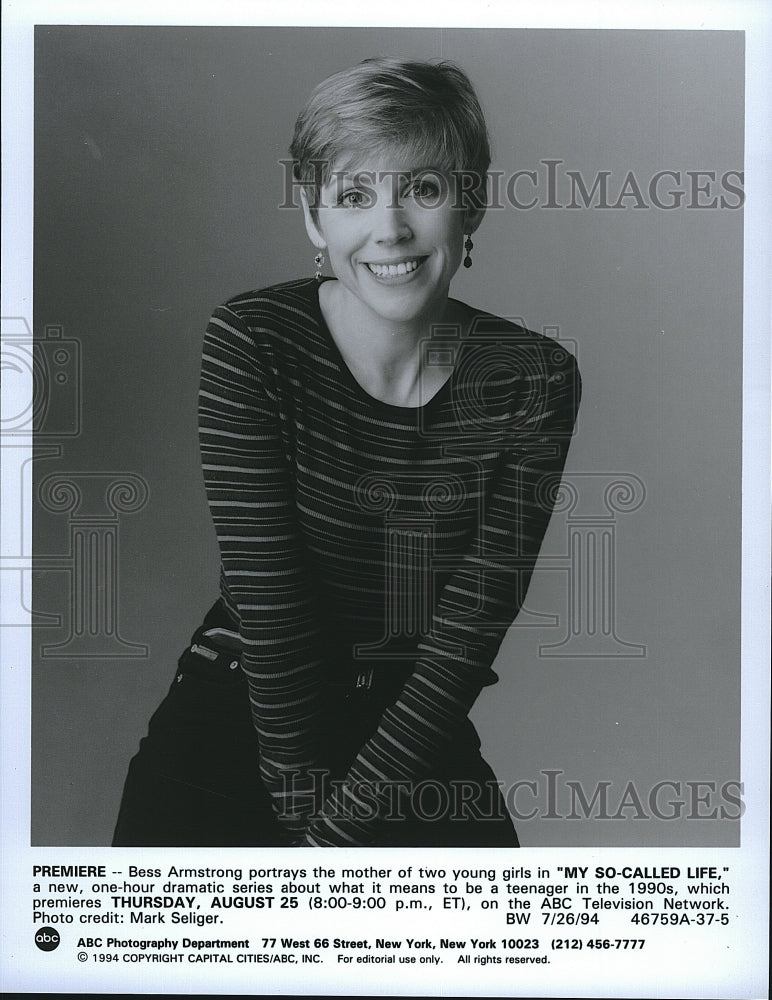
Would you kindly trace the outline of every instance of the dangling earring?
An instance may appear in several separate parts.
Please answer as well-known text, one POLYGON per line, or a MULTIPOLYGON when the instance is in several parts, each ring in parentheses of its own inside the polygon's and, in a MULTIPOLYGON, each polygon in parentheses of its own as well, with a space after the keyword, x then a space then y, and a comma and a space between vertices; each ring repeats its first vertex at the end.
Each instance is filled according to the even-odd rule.
POLYGON ((326 258, 323 252, 320 251, 315 254, 314 261, 316 268, 315 277, 317 281, 321 280, 322 275, 321 269, 325 262, 326 258))
POLYGON ((474 246, 470 236, 467 235, 465 239, 464 248, 466 252, 466 255, 463 261, 464 268, 470 268, 473 264, 470 253, 474 246))

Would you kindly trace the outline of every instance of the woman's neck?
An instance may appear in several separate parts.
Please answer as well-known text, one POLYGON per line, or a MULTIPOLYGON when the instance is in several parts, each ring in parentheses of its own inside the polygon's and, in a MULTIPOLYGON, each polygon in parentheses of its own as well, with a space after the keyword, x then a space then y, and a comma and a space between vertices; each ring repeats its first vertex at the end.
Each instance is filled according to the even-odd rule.
POLYGON ((320 308, 331 335, 354 378, 368 394, 384 402, 400 406, 419 406, 431 399, 452 374, 453 365, 425 365, 423 345, 435 324, 455 323, 466 327, 468 323, 468 306, 447 298, 438 303, 432 315, 423 316, 409 323, 392 322, 373 313, 355 297, 347 295, 345 288, 337 281, 325 281, 319 289, 320 308))

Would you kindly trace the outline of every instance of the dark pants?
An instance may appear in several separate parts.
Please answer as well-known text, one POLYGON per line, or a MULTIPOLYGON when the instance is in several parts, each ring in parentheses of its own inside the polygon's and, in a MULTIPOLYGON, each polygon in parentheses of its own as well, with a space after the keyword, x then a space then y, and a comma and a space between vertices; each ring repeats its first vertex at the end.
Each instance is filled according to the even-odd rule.
MULTIPOLYGON (((151 718, 147 733, 129 767, 112 846, 282 846, 287 843, 259 774, 257 737, 251 720, 246 680, 238 662, 238 652, 226 634, 205 634, 229 625, 219 601, 210 611, 180 659, 168 694, 151 718)), ((394 806, 391 816, 379 823, 373 846, 430 847, 445 846, 518 847, 517 837, 493 773, 479 753, 480 742, 472 724, 468 721, 439 765, 394 806)), ((375 728, 393 694, 359 693, 353 684, 340 692, 331 759, 350 760, 375 728)))

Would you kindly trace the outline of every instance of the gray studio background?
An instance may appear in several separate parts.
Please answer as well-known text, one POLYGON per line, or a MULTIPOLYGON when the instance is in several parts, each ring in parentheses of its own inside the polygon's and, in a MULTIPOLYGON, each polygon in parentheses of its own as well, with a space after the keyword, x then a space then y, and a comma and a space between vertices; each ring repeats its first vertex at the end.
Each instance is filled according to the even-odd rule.
MULTIPOLYGON (((129 474, 148 486, 147 503, 117 516, 97 498, 88 512, 35 503, 35 609, 52 617, 33 634, 33 844, 109 844, 127 763, 174 674, 177 657, 217 594, 218 556, 198 468, 196 398, 201 337, 213 305, 240 291, 312 273, 313 257, 298 210, 280 211, 283 159, 297 112, 316 81, 372 54, 452 58, 470 73, 489 117, 496 170, 538 170, 543 187, 543 160, 554 158, 591 181, 600 170, 611 170, 614 193, 631 169, 645 186, 658 170, 743 170, 743 46, 741 33, 389 29, 54 27, 36 29, 35 334, 54 326, 79 343, 79 432, 58 435, 55 420, 39 440, 35 489, 54 473, 92 490, 129 474), (86 636, 79 652, 65 646, 78 607, 70 554, 79 527, 116 536, 117 629, 123 642, 147 646, 147 656, 108 657, 100 635, 86 636)), ((739 780, 742 211, 636 208, 621 209, 491 211, 475 237, 474 268, 456 278, 453 294, 485 309, 557 331, 579 358, 585 393, 567 470, 584 506, 555 514, 527 601, 530 617, 509 632, 496 665, 501 683, 484 691, 474 711, 489 762, 505 785, 536 781, 537 801, 524 788, 516 800, 522 812, 546 804, 548 770, 561 789, 557 812, 567 814, 564 781, 579 781, 587 794, 606 781, 612 814, 630 781, 645 798, 658 781, 675 780, 690 810, 685 782, 739 780), (584 656, 549 657, 541 647, 562 642, 569 623, 568 531, 585 531, 613 520, 615 628, 619 640, 645 647, 645 656, 605 655, 585 636, 584 656), (640 479, 646 497, 638 509, 610 514, 596 485, 628 476, 640 479)), ((523 845, 736 845, 739 823, 712 819, 634 819, 634 807, 615 820, 540 817, 516 823, 523 845)), ((704 815, 719 803, 716 795, 695 809, 704 815)))

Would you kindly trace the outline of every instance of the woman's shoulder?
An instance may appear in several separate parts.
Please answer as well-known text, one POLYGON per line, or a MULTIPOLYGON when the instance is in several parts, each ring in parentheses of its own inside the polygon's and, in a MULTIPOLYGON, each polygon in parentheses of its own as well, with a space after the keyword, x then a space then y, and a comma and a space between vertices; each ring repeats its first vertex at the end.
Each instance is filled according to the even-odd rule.
POLYGON ((318 300, 317 283, 314 278, 302 278, 240 293, 229 298, 219 309, 229 312, 250 328, 280 327, 290 321, 296 324, 306 321, 309 326, 316 326, 318 315, 318 300))
POLYGON ((511 364, 523 366, 535 375, 539 373, 548 378, 570 369, 579 378, 576 359, 568 344, 544 332, 540 333, 528 328, 522 317, 503 317, 462 303, 458 303, 466 313, 466 333, 462 340, 464 348, 482 360, 486 358, 492 362, 496 356, 501 361, 509 360, 511 364))
POLYGON ((207 330, 207 341, 214 340, 227 351, 263 368, 279 371, 293 367, 301 357, 323 354, 324 342, 320 329, 317 283, 314 277, 282 283, 237 294, 231 297, 213 311, 207 330))
POLYGON ((456 393, 476 400, 496 412, 503 412, 514 403, 520 413, 524 406, 530 416, 552 413, 569 434, 573 426, 581 397, 581 378, 575 357, 566 344, 552 336, 529 329, 521 317, 504 317, 467 306, 467 320, 457 359, 455 378, 456 393))

